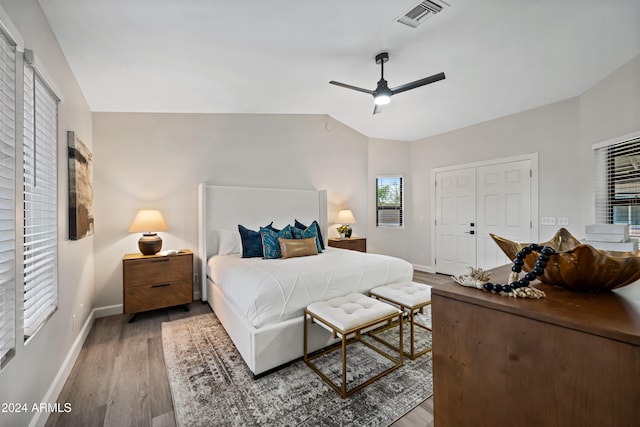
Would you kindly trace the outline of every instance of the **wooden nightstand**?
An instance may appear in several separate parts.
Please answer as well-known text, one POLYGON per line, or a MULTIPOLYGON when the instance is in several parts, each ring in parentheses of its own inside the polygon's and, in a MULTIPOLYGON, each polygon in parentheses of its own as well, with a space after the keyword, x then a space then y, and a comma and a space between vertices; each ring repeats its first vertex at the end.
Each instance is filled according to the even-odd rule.
POLYGON ((130 321, 135 320, 136 313, 150 310, 192 303, 193 252, 186 250, 181 250, 178 254, 166 256, 147 256, 140 254, 126 254, 123 258, 123 301, 125 314, 134 314, 130 321))
POLYGON ((328 245, 332 247, 347 249, 363 252, 366 252, 366 238, 360 237, 354 237, 350 238, 339 239, 333 238, 328 239, 328 245))

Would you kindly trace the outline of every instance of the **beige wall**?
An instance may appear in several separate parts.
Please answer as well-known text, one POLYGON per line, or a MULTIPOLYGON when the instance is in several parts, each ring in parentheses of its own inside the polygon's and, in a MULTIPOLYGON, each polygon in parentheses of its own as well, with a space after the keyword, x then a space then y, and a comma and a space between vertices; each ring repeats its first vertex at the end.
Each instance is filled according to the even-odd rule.
POLYGON ((330 225, 340 208, 351 208, 360 222, 354 226, 354 234, 366 234, 367 216, 367 163, 367 138, 327 116, 317 115, 168 114, 94 113, 95 203, 96 220, 95 257, 96 306, 108 306, 122 303, 121 259, 123 254, 137 251, 138 234, 129 235, 126 231, 137 209, 156 208, 162 210, 170 230, 161 234, 165 248, 188 248, 197 251, 197 185, 201 182, 223 185, 307 189, 327 189, 330 225))
POLYGON ((415 220, 412 215, 413 203, 412 193, 414 181, 411 172, 410 143, 406 142, 377 139, 370 139, 368 149, 369 164, 368 183, 368 211, 369 221, 367 233, 367 251, 399 257, 408 260, 412 258, 412 252, 413 229, 415 225, 415 220), (376 177, 385 175, 398 175, 404 177, 404 192, 405 196, 404 211, 404 227, 400 228, 390 227, 376 227, 376 192, 375 187, 376 177))
MULTIPOLYGON (((76 339, 82 326, 93 308, 93 237, 77 241, 68 241, 67 209, 67 181, 66 130, 75 130, 88 147, 92 147, 92 134, 91 115, 83 95, 44 17, 36 0, 0 0, 0 5, 9 16, 23 38, 26 48, 32 49, 61 93, 63 99, 59 106, 58 161, 58 217, 59 249, 58 275, 59 281, 58 309, 26 346, 22 343, 22 304, 18 303, 17 321, 16 321, 18 337, 15 356, 0 373, 0 402, 23 402, 30 404, 43 402, 76 339), (75 330, 72 325, 72 314, 76 314, 75 330)), ((35 413, 9 414, 0 412, 0 426, 14 426, 27 425, 35 413)), ((21 302, 22 294, 21 281, 17 281, 17 297, 21 302)), ((40 420, 47 419, 44 413, 40 420)), ((17 278, 22 274, 19 268, 17 278)))
POLYGON ((590 148, 592 144, 640 130, 640 54, 629 62, 592 87, 579 97, 580 117, 580 136, 582 148, 590 148))
MULTIPOLYGON (((583 236, 584 226, 594 221, 592 144, 640 130, 640 57, 636 57, 580 96, 567 100, 482 123, 414 142, 410 146, 413 187, 412 238, 411 263, 433 268, 431 261, 431 170, 436 168, 537 152, 539 156, 539 216, 565 216, 570 218, 568 229, 578 237, 583 236), (425 216, 426 224, 417 223, 416 219, 425 216)), ((547 240, 558 227, 539 225, 539 240, 547 240)))

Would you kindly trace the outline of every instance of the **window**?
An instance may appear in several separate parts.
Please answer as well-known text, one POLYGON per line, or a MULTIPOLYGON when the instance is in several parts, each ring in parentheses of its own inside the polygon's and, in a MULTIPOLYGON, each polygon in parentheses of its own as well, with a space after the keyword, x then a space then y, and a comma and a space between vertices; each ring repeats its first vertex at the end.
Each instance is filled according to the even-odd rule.
POLYGON ((15 341, 15 160, 16 83, 16 53, 15 44, 0 31, 0 202, 0 368, 5 365, 14 353, 15 341))
POLYGON ((640 136, 595 149, 597 186, 596 191, 596 219, 597 223, 620 224, 628 224, 631 235, 640 236, 640 136))
POLYGON ((33 53, 25 50, 24 85, 24 136, 23 159, 24 221, 24 330, 25 340, 32 336, 44 323, 57 307, 57 146, 57 107, 58 99, 33 66, 33 53))
POLYGON ((376 180, 376 225, 379 227, 383 226, 398 227, 403 227, 403 204, 404 200, 403 189, 403 177, 399 176, 392 176, 390 177, 378 177, 376 180))

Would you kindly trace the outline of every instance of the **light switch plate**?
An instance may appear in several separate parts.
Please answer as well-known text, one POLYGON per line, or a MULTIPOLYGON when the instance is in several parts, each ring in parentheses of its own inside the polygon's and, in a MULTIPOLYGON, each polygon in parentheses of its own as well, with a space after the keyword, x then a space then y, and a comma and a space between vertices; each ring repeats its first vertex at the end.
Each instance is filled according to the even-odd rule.
POLYGON ((567 226, 569 225, 569 218, 567 217, 558 217, 558 225, 567 226))
POLYGON ((544 225, 554 225, 556 224, 555 217, 542 217, 541 220, 541 224, 544 225))

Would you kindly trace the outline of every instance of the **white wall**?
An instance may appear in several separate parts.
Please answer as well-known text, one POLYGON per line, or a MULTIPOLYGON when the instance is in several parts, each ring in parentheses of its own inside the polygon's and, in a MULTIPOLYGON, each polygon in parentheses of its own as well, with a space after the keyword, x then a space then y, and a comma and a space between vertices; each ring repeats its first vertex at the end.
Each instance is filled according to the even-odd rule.
MULTIPOLYGON (((16 324, 18 336, 15 356, 0 373, 0 402, 22 402, 30 404, 43 402, 48 391, 53 392, 51 388, 54 378, 61 368, 93 306, 93 247, 94 239, 90 237, 79 241, 68 241, 68 210, 67 193, 68 185, 66 139, 67 130, 75 130, 88 147, 92 147, 92 134, 91 115, 83 95, 44 17, 36 0, 0 0, 0 5, 9 16, 24 39, 25 47, 33 50, 60 91, 63 99, 59 106, 58 131, 58 217, 59 251, 58 273, 59 283, 58 309, 41 330, 24 346, 22 338, 22 302, 18 303, 16 324), (72 328, 72 316, 76 314, 76 329, 72 328)), ((34 414, 30 413, 15 414, 0 413, 0 425, 5 426, 27 425, 34 414)), ((21 281, 17 281, 17 295, 20 302, 22 297, 21 281)), ((45 420, 48 414, 43 414, 41 420, 45 420)), ((55 401, 57 395, 49 396, 55 401)), ((19 268, 17 278, 22 274, 19 268)))
POLYGON ((367 251, 399 257, 408 260, 412 258, 412 247, 410 243, 413 239, 413 230, 416 221, 413 216, 413 199, 412 195, 414 182, 411 175, 410 142, 376 139, 369 139, 368 152, 369 161, 368 170, 368 205, 367 203, 369 221, 367 235, 367 251), (405 196, 404 211, 405 224, 403 228, 387 227, 376 227, 376 177, 384 175, 398 175, 404 177, 404 192, 405 196))
MULTIPOLYGON (((122 304, 122 284, 121 261, 123 254, 137 252, 137 241, 140 236, 126 231, 137 210, 144 208, 156 208, 162 210, 170 230, 161 234, 165 248, 187 248, 197 251, 197 183, 204 182, 221 185, 307 189, 326 189, 328 193, 329 225, 334 220, 338 209, 351 208, 359 223, 353 227, 355 234, 366 234, 367 226, 367 166, 367 138, 325 115, 162 114, 93 113, 95 208, 96 218, 95 257, 96 306, 122 304)), ((329 229, 335 234, 334 226, 329 229)))
MULTIPOLYGON (((640 54, 629 62, 592 87, 579 97, 580 139, 579 162, 591 165, 589 170, 582 174, 580 178, 585 183, 589 182, 594 183, 594 177, 591 173, 593 166, 592 145, 598 143, 633 133, 640 135, 640 54)), ((596 185, 591 185, 588 193, 584 193, 580 206, 591 207, 589 212, 593 214, 594 189, 596 185)))
POLYGON ((580 115, 580 136, 582 148, 591 148, 592 144, 640 130, 640 54, 626 64, 592 87, 579 97, 580 115))
MULTIPOLYGON (((539 153, 539 216, 566 216, 570 218, 569 230, 578 237, 582 237, 584 226, 594 221, 592 144, 640 129, 640 57, 637 57, 578 97, 471 126, 414 142, 410 145, 413 209, 407 225, 412 231, 411 248, 409 261, 417 265, 431 266, 431 190, 430 175, 432 169, 441 167, 525 154, 535 152, 539 153), (422 216, 426 219, 425 224, 418 221, 422 216)), ((547 240, 559 227, 540 225, 539 240, 547 240)), ((390 253, 400 251, 407 242, 386 249, 390 253)))

